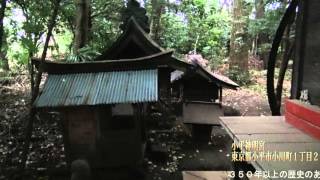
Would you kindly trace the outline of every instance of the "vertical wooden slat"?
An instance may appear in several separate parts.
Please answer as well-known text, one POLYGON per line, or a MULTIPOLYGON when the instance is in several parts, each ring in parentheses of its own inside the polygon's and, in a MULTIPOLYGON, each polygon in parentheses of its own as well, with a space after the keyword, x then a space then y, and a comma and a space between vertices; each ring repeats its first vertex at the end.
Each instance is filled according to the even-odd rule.
POLYGON ((307 17, 308 1, 300 1, 299 6, 299 11, 297 23, 296 34, 296 52, 293 66, 292 83, 291 94, 291 98, 295 98, 295 99, 299 98, 301 87, 302 82, 303 80, 303 75, 302 77, 303 71, 303 67, 304 61, 303 57, 305 52, 305 45, 307 29, 306 23, 307 17))

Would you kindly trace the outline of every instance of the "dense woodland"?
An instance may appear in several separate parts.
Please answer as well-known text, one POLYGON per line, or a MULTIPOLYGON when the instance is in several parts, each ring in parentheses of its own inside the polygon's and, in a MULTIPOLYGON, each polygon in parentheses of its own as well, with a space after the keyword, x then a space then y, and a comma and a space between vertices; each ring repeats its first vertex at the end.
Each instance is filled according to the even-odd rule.
MULTIPOLYGON (((140 3, 146 10, 149 18, 147 22, 150 27, 150 36, 165 49, 175 49, 175 55, 183 60, 185 54, 201 54, 204 58, 209 60, 211 68, 216 69, 225 63, 232 67, 229 72, 229 76, 240 83, 245 83, 248 79, 247 71, 250 60, 254 59, 265 68, 273 37, 287 5, 288 0, 193 0, 182 1, 176 0, 141 0, 140 3)), ((42 57, 46 37, 50 35, 46 57, 55 61, 70 61, 74 62, 89 61, 100 52, 111 45, 121 32, 120 26, 126 16, 122 13, 127 1, 91 1, 87 0, 67 1, 59 0, 43 1, 3 0, 1 4, 0 17, 1 60, 2 74, 19 73, 30 69, 30 59, 35 56, 42 57), (52 34, 50 31, 50 22, 53 26, 52 34), (58 11, 55 17, 54 11, 58 11)), ((289 43, 289 39, 281 45, 281 51, 284 52, 289 43)))

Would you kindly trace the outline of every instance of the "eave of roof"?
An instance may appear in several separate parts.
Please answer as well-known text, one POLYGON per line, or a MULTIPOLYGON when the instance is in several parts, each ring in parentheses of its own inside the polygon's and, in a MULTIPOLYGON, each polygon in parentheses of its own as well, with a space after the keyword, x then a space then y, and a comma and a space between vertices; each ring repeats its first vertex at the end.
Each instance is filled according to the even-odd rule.
MULTIPOLYGON (((239 85, 231 80, 227 77, 222 75, 220 75, 210 72, 201 66, 199 65, 195 65, 182 61, 176 59, 176 61, 172 63, 174 68, 180 71, 187 72, 188 69, 191 70, 196 73, 210 81, 214 82, 223 87, 236 90, 239 86, 239 85)), ((176 80, 174 79, 172 79, 172 82, 176 80)), ((184 75, 179 75, 182 76, 184 75)))
POLYGON ((36 66, 38 69, 41 64, 42 71, 51 74, 57 74, 80 73, 98 72, 119 71, 131 70, 148 69, 154 69, 160 66, 168 65, 172 55, 173 51, 165 51, 148 56, 139 58, 129 59, 112 60, 94 61, 74 63, 57 62, 49 61, 44 61, 42 64, 39 59, 33 58, 32 61, 36 66))
POLYGON ((228 77, 221 75, 216 74, 207 70, 201 66, 199 65, 197 65, 197 68, 201 69, 201 71, 202 71, 210 77, 212 81, 216 82, 220 85, 224 87, 226 87, 232 89, 236 89, 240 86, 239 85, 228 78, 228 77))
MULTIPOLYGON (((173 51, 164 51, 140 58, 112 60, 94 61, 75 63, 65 63, 49 61, 44 61, 42 64, 42 71, 51 74, 62 74, 83 73, 98 72, 121 71, 135 70, 150 69, 155 69, 161 67, 167 67, 185 72, 192 70, 208 80, 214 82, 223 87, 232 89, 236 89, 240 86, 231 80, 224 76, 215 74, 205 69, 199 65, 195 65, 179 60, 172 56, 173 51)), ((40 65, 40 60, 33 58, 32 60, 38 69, 40 65)))

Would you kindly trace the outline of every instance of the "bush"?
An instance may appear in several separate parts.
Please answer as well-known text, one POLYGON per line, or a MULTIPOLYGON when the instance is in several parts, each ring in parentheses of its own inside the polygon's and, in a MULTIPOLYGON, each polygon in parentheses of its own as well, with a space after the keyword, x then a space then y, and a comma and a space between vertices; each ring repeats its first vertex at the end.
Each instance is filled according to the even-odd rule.
POLYGON ((74 53, 67 55, 66 61, 69 62, 82 62, 91 61, 100 54, 100 53, 96 51, 96 50, 89 46, 85 46, 81 48, 75 53, 74 53))
POLYGON ((249 71, 244 71, 238 67, 232 67, 234 68, 229 68, 228 73, 227 72, 228 77, 237 83, 241 86, 250 84, 252 81, 251 82, 251 77, 249 71))

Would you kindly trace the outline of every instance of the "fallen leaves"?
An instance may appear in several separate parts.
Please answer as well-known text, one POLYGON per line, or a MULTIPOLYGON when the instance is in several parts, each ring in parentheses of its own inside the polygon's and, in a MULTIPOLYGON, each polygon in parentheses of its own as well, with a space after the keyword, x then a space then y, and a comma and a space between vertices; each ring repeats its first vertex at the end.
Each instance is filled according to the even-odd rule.
MULTIPOLYGON (((9 82, 0 86, 0 154, 1 174, 0 179, 11 179, 18 178, 20 174, 18 172, 18 167, 21 162, 22 148, 24 140, 24 129, 27 118, 28 118, 30 93, 28 77, 25 75, 21 75, 14 78, 9 82)), ((64 150, 62 140, 62 135, 58 123, 59 119, 55 114, 42 118, 38 118, 34 124, 34 131, 33 131, 28 159, 26 163, 27 167, 27 174, 32 177, 40 177, 36 175, 43 174, 51 167, 64 167, 66 166, 64 154, 64 150)))

